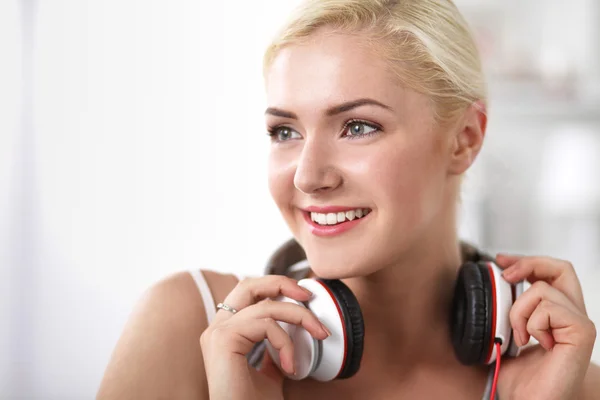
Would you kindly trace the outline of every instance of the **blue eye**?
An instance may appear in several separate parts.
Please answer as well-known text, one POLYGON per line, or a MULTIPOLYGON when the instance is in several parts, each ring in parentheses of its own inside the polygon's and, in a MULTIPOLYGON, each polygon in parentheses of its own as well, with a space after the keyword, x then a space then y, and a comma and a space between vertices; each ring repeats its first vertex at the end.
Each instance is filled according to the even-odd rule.
POLYGON ((351 138, 355 138, 367 136, 374 134, 380 131, 380 128, 372 124, 361 121, 353 120, 355 121, 349 121, 345 126, 344 131, 346 136, 351 138))
POLYGON ((280 126, 269 129, 269 136, 275 141, 281 142, 299 138, 300 137, 299 133, 288 127, 284 126, 280 126))
MULTIPOLYGON (((357 120, 351 120, 345 124, 343 130, 344 136, 350 139, 355 139, 365 137, 379 133, 382 128, 375 124, 357 120)), ((274 142, 283 142, 295 139, 301 139, 302 137, 297 131, 287 126, 277 126, 268 129, 268 134, 274 142)))

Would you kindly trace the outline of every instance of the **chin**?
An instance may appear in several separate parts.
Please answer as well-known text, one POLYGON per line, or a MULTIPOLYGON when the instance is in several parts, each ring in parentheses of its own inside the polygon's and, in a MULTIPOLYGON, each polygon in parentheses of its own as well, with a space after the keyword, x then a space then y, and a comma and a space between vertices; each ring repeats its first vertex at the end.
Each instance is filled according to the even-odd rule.
POLYGON ((417 222, 415 214, 411 214, 410 220, 398 218, 394 219, 377 218, 380 214, 375 211, 368 216, 364 223, 338 235, 325 237, 316 235, 303 225, 307 222, 300 218, 294 221, 293 229, 294 235, 304 250, 312 270, 317 277, 328 279, 342 279, 367 276, 395 264, 416 240, 417 222))
POLYGON ((365 251, 364 247, 350 249, 340 248, 336 249, 316 248, 309 247, 304 250, 306 250, 308 260, 312 270, 317 277, 327 279, 343 279, 370 275, 383 267, 384 263, 380 257, 376 258, 371 256, 378 253, 376 252, 365 251))

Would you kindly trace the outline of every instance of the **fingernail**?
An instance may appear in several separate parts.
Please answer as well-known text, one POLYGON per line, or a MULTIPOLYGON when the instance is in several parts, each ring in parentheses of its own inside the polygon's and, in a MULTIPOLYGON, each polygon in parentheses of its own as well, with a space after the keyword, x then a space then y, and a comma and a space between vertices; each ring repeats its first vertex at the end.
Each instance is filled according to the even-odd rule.
POLYGON ((301 289, 311 297, 313 296, 313 293, 309 290, 305 288, 300 286, 301 289))
POLYGON ((517 346, 518 347, 522 347, 522 335, 515 331, 513 333, 513 337, 514 341, 517 346))
POLYGON ((324 331, 327 333, 328 337, 331 336, 331 333, 327 327, 322 323, 321 324, 321 325, 324 331))
POLYGON ((527 339, 527 335, 523 333, 520 334, 521 344, 522 342, 521 346, 525 346, 526 345, 528 341, 527 339))

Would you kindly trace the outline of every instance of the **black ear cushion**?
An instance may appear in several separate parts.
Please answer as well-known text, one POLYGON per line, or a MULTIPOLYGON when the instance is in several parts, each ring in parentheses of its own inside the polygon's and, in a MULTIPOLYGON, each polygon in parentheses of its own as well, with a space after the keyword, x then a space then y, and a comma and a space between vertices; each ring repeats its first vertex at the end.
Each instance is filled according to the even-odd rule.
POLYGON ((352 377, 359 370, 362 358, 364 338, 364 322, 358 301, 350 289, 341 280, 319 279, 323 284, 327 285, 333 294, 342 312, 346 329, 347 354, 345 363, 336 379, 346 379, 352 377))
POLYGON ((456 354, 460 362, 466 365, 483 364, 486 360, 492 334, 492 292, 489 271, 485 265, 471 262, 466 262, 460 269, 456 284, 452 307, 451 329, 453 346, 456 354))
POLYGON ((298 262, 307 258, 304 250, 294 238, 291 238, 286 241, 277 248, 275 252, 271 255, 266 264, 264 271, 265 275, 287 275, 289 267, 298 262))

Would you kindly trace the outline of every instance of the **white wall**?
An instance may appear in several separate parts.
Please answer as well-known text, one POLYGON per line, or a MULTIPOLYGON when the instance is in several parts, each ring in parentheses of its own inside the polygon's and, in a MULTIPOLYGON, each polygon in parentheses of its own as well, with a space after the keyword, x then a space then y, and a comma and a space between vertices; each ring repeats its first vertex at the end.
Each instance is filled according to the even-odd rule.
POLYGON ((1 323, 0 328, 0 397, 4 394, 9 380, 9 373, 11 369, 8 359, 15 353, 11 353, 11 335, 9 322, 13 312, 13 305, 11 291, 11 283, 12 273, 9 250, 12 231, 8 206, 14 183, 11 177, 11 170, 16 158, 12 150, 16 143, 19 120, 19 110, 21 99, 21 46, 20 23, 17 2, 0 1, 0 8, 0 175, 0 319, 1 323))
MULTIPOLYGON (((19 239, 29 257, 13 246, 6 250, 13 261, 30 260, 31 277, 13 280, 14 299, 29 298, 34 310, 10 314, 12 354, 29 355, 27 375, 14 372, 2 380, 2 394, 18 393, 28 398, 92 398, 110 353, 136 298, 152 283, 170 273, 189 268, 209 268, 259 274, 273 245, 289 235, 268 197, 265 174, 268 139, 263 129, 261 88, 261 54, 273 19, 286 8, 274 1, 261 3, 269 13, 252 20, 246 17, 257 10, 246 2, 231 4, 179 1, 66 1, 38 2, 34 51, 34 147, 29 148, 35 163, 26 167, 35 175, 32 179, 24 169, 3 169, 4 181, 16 180, 37 194, 34 202, 24 209, 16 190, 2 207, 3 214, 18 213, 17 219, 31 221, 33 237, 19 239), (18 337, 29 326, 36 334, 18 337), (239 245, 239 251, 231 251, 231 245, 239 245)), ((10 154, 19 154, 18 129, 2 143, 10 154)))
MULTIPOLYGON (((18 12, 18 0, 0 2, 0 88, 0 106, 9 113, 0 115, 0 193, 9 193, 0 197, 0 263, 0 290, 0 316, 11 329, 0 329, 0 396, 53 399, 92 399, 111 351, 133 305, 144 289, 160 278, 181 269, 203 268, 257 275, 275 245, 290 235, 269 197, 266 184, 266 157, 269 143, 263 127, 262 54, 270 34, 296 1, 267 0, 257 1, 198 2, 186 1, 60 0, 37 2, 33 56, 33 146, 22 147, 17 139, 24 133, 17 120, 20 93, 19 20, 10 17, 18 12), (24 221, 30 236, 14 235, 24 221), (22 190, 35 196, 23 204, 22 190), (24 365, 20 373, 14 373, 16 360, 24 365), (17 300, 26 302, 32 308, 26 311, 17 300)), ((600 326, 600 299, 593 287, 600 282, 597 268, 594 277, 585 281, 589 306, 600 326)), ((471 218, 468 232, 478 238, 480 224, 471 218)))

